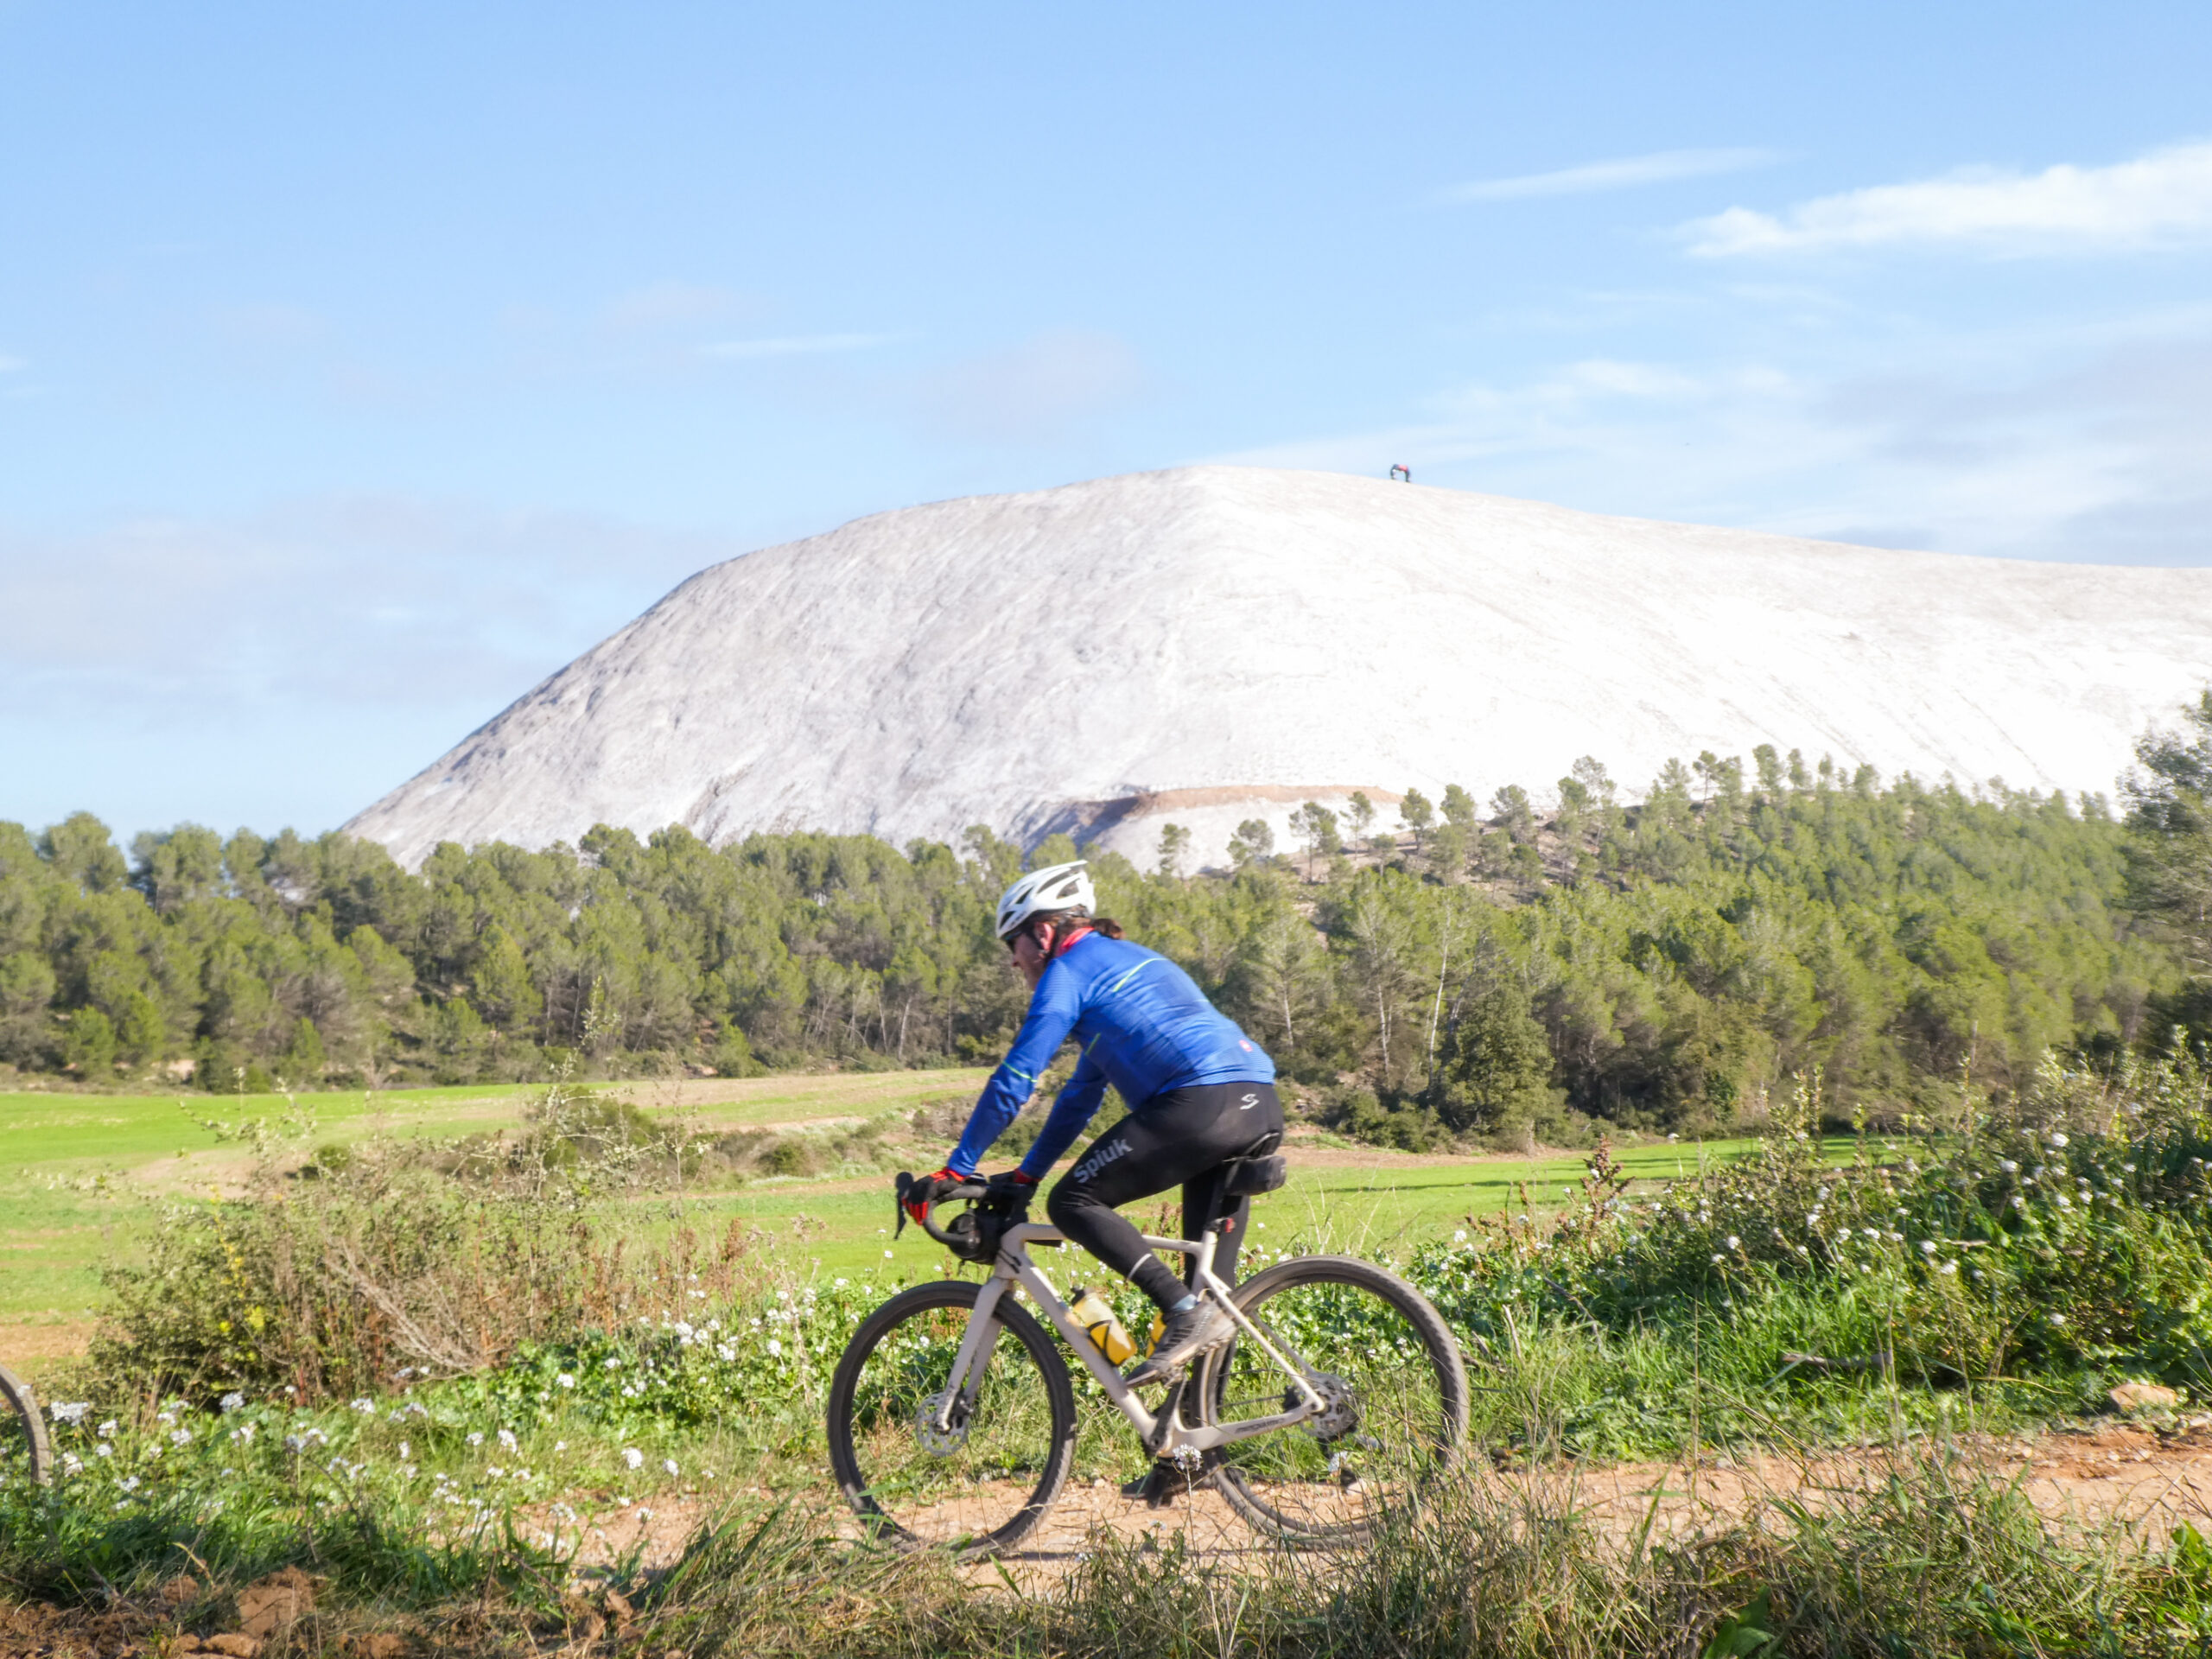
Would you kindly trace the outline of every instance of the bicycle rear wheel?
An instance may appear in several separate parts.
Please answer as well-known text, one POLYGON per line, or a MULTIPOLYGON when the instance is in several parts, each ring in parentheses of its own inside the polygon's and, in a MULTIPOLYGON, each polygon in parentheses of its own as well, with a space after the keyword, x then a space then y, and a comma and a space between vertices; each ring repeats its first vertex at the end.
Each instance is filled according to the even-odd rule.
POLYGON ((4 1396, 5 1408, 0 1411, 0 1465, 11 1478, 16 1469, 22 1468, 35 1484, 46 1484, 51 1478, 52 1458, 45 1423, 30 1386, 0 1366, 0 1396, 4 1396))
MULTIPOLYGON (((1380 1515, 1406 1502, 1455 1458, 1467 1427, 1468 1388, 1459 1346, 1440 1314, 1411 1285, 1377 1267, 1347 1257, 1313 1256, 1282 1262, 1242 1283, 1232 1298, 1241 1311, 1325 1397, 1328 1408, 1313 1420, 1223 1447, 1217 1480, 1225 1499, 1253 1525, 1294 1541, 1349 1541, 1368 1535, 1380 1515)), ((1196 1387, 1204 1421, 1224 1426, 1283 1413, 1301 1398, 1279 1365, 1243 1333, 1207 1357, 1196 1387)))
POLYGON ((963 1559, 1004 1551, 1027 1535, 1059 1493, 1071 1465, 1076 1429, 1075 1397, 1066 1366, 1046 1331, 1007 1295, 999 1302, 986 1345, 984 1374, 969 1389, 972 1400, 949 1430, 936 1426, 951 1369, 981 1287, 974 1283, 942 1281, 894 1295, 861 1325, 837 1367, 830 1389, 827 1430, 831 1465, 841 1487, 872 1538, 902 1548, 944 1547, 963 1559))

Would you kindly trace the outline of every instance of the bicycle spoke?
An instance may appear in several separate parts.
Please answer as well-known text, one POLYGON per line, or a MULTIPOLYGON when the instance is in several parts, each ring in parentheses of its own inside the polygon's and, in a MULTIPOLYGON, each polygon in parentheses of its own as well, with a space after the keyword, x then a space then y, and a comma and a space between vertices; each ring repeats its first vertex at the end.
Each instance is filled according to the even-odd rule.
MULTIPOLYGON (((1464 1382, 1450 1338, 1416 1294, 1364 1263, 1315 1264, 1255 1279, 1244 1310, 1249 1319, 1323 1397, 1324 1409, 1303 1423, 1234 1443, 1224 1449, 1224 1490, 1251 1518, 1290 1535, 1316 1538, 1356 1535, 1381 1510, 1406 1500, 1454 1447, 1464 1420, 1464 1382)), ((1227 1425, 1275 1415, 1303 1405, 1304 1393, 1248 1334, 1241 1337, 1209 1370, 1209 1421, 1227 1425)))
POLYGON ((975 1287, 950 1284, 909 1294, 904 1309, 887 1306, 880 1327, 864 1326, 840 1367, 832 1400, 832 1452, 842 1484, 865 1522, 890 1529, 899 1541, 972 1549, 1004 1543, 1027 1529, 1064 1478, 1072 1429, 1072 1407, 1063 1368, 1056 1382, 1031 1345, 1046 1343, 1033 1322, 1020 1314, 993 1319, 981 1357, 982 1373, 952 1399, 951 1371, 970 1317, 975 1287), (1015 1331, 1010 1319, 1020 1319, 1027 1332, 1015 1331))

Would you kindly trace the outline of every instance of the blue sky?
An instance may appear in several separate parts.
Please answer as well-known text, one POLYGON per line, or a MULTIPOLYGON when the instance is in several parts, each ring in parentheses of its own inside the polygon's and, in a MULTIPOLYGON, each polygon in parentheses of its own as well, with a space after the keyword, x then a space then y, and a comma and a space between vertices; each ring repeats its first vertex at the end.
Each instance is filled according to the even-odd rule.
POLYGON ((2212 9, 2198 5, 1340 7, 116 5, 0 3, 0 686, 1 816, 37 825, 87 806, 124 831, 180 821, 330 828, 707 562, 915 501, 1211 460, 1383 473, 1587 508, 2002 556, 2203 564, 2212 548, 2212 9))

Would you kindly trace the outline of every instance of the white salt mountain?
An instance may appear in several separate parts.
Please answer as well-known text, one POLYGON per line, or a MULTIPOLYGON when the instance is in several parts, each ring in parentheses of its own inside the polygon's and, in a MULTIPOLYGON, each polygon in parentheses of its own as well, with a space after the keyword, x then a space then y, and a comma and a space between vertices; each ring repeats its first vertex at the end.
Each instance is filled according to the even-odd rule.
POLYGON ((678 823, 717 845, 759 830, 813 830, 951 840, 976 823, 1032 842, 1062 828, 1149 863, 1165 822, 1195 830, 1194 863, 1219 861, 1240 819, 1284 820, 1306 798, 1338 805, 1358 787, 1388 808, 1402 787, 1524 785, 1541 801, 1577 756, 1596 755, 1633 796, 1669 757, 1745 754, 1762 741, 1895 774, 2108 791, 2136 734, 2212 677, 2212 571, 2023 563, 1879 550, 1580 512, 1543 504, 1339 475, 1205 467, 893 511, 704 569, 347 824, 416 864, 439 842, 569 842, 600 821, 644 833, 678 823))

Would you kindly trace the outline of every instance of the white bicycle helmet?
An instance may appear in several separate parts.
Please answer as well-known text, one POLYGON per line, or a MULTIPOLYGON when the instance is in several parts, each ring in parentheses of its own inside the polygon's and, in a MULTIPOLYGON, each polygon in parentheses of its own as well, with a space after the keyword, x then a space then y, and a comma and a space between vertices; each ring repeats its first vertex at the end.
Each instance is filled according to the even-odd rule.
POLYGON ((996 936, 1003 941, 1033 915, 1071 909, 1095 910, 1096 897, 1084 860, 1050 867, 1025 874, 1007 890, 998 903, 995 923, 996 936))

